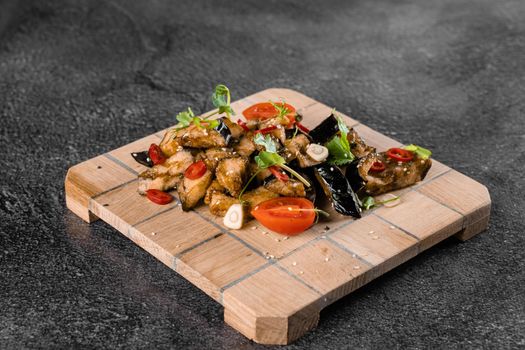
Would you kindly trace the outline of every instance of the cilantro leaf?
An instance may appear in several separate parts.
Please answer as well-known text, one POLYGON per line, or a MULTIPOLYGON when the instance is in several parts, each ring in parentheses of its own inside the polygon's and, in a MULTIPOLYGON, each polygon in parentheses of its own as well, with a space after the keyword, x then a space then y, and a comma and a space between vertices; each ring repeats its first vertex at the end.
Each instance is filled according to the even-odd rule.
POLYGON ((260 133, 259 133, 253 138, 254 143, 265 147, 266 151, 276 153, 277 151, 277 147, 275 141, 268 135, 264 136, 260 133))
POLYGON ((264 169, 268 168, 275 165, 281 165, 285 163, 285 160, 281 156, 276 153, 265 151, 261 151, 255 158, 255 160, 259 168, 264 169))
POLYGON ((432 154, 433 153, 429 150, 425 148, 412 144, 411 145, 405 146, 404 149, 411 151, 417 154, 420 158, 425 159, 429 159, 432 154))
POLYGON ((349 144, 348 137, 349 130, 344 122, 341 117, 335 114, 335 110, 331 113, 333 113, 336 118, 338 122, 338 126, 340 134, 335 136, 325 145, 329 152, 330 156, 329 163, 336 165, 343 165, 352 162, 355 158, 351 151, 350 142, 349 144))
POLYGON ((342 165, 347 164, 353 161, 354 156, 351 152, 349 147, 348 142, 345 144, 343 140, 348 140, 339 136, 335 136, 325 145, 328 150, 330 155, 329 162, 331 164, 338 165, 342 165))
POLYGON ((179 123, 174 127, 177 129, 181 129, 187 127, 192 123, 193 119, 195 116, 193 112, 189 106, 187 110, 188 111, 183 111, 179 113, 176 115, 176 119, 179 123))

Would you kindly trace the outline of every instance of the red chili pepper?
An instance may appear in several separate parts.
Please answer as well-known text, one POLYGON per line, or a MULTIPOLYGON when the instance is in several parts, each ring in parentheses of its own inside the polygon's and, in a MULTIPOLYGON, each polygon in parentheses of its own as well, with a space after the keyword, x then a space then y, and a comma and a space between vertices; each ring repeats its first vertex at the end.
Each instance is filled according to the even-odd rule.
POLYGON ((411 161, 414 157, 414 156, 413 152, 404 149, 398 148, 390 148, 386 153, 388 157, 397 161, 402 162, 407 162, 411 161))
POLYGON ((259 133, 263 134, 263 135, 268 133, 272 131, 277 129, 277 126, 273 125, 270 126, 262 129, 257 130, 254 132, 255 134, 259 133))
POLYGON ((296 126, 303 132, 307 134, 311 131, 310 130, 299 122, 296 122, 296 126))
POLYGON ((383 162, 379 161, 375 161, 372 165, 372 166, 369 171, 374 172, 381 172, 385 170, 386 168, 385 164, 383 162))
POLYGON ((194 163, 189 166, 186 170, 184 174, 185 177, 191 180, 193 180, 197 179, 201 177, 206 173, 207 169, 207 167, 203 160, 194 163))
POLYGON ((276 166, 272 166, 268 168, 270 171, 279 181, 286 182, 290 179, 289 178, 287 174, 280 170, 280 168, 276 166))
POLYGON ((147 198, 151 201, 155 203, 160 205, 164 205, 169 203, 173 200, 173 196, 168 193, 155 189, 150 189, 146 191, 147 198))
POLYGON ((150 158, 152 161, 154 165, 161 164, 165 162, 167 158, 164 155, 162 151, 158 145, 153 143, 150 146, 148 153, 150 158))
POLYGON ((237 124, 241 126, 244 130, 244 131, 249 132, 250 130, 245 122, 244 122, 240 119, 238 119, 237 124))

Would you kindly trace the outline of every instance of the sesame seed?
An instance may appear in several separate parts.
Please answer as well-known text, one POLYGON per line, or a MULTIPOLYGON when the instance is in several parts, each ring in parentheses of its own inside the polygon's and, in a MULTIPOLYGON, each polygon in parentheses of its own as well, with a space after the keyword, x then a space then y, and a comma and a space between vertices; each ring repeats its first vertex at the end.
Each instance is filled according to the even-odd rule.
POLYGON ((180 244, 178 244, 177 243, 176 248, 179 248, 180 246, 180 244))
POLYGON ((324 259, 326 263, 327 262, 330 260, 329 257, 327 257, 324 259))
POLYGON ((288 240, 289 238, 289 236, 285 236, 287 237, 283 238, 283 240, 288 240))
POLYGON ((352 269, 356 270, 360 269, 360 266, 358 265, 356 265, 352 267, 354 268, 352 269))
POLYGON ((395 229, 395 226, 391 225, 390 228, 391 229, 395 229))
POLYGON ((373 234, 375 232, 372 230, 368 233, 373 234))
POLYGON ((278 242, 282 241, 281 240, 277 238, 273 239, 278 242))
POLYGON ((151 235, 156 235, 156 233, 155 232, 151 232, 151 235))
POLYGON ((371 240, 376 240, 380 238, 379 236, 375 235, 374 234, 371 238, 373 239, 371 240))
POLYGON ((355 258, 356 258, 356 254, 352 254, 352 257, 355 258))
POLYGON ((301 275, 305 273, 303 271, 299 271, 299 275, 300 273, 301 275))
POLYGON ((294 266, 298 265, 296 264, 298 263, 294 261, 292 264, 294 266))

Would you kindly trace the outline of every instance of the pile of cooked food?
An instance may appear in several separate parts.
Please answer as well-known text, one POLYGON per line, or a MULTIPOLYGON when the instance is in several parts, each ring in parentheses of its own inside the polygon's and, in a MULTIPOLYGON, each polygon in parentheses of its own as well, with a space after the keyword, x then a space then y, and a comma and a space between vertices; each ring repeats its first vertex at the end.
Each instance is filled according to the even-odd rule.
POLYGON ((380 205, 394 205, 399 202, 399 197, 393 195, 379 202, 375 196, 406 187, 424 179, 431 166, 430 150, 414 145, 379 152, 364 141, 354 129, 348 127, 335 110, 311 131, 301 123, 302 118, 292 106, 282 101, 271 101, 255 104, 242 112, 243 118, 233 122, 232 117, 235 113, 230 105, 230 91, 225 85, 218 85, 213 92, 212 101, 216 109, 207 115, 196 116, 190 108, 176 115, 178 123, 165 134, 160 144, 152 144, 147 151, 131 153, 134 159, 149 168, 138 175, 139 179, 138 192, 159 205, 170 203, 174 198, 169 192, 176 189, 183 210, 187 212, 203 202, 215 216, 223 216, 225 226, 232 229, 240 229, 244 223, 253 218, 269 229, 279 233, 291 235, 305 231, 315 223, 319 215, 327 215, 326 211, 315 206, 323 201, 322 196, 328 199, 337 214, 360 218, 362 211, 380 205))

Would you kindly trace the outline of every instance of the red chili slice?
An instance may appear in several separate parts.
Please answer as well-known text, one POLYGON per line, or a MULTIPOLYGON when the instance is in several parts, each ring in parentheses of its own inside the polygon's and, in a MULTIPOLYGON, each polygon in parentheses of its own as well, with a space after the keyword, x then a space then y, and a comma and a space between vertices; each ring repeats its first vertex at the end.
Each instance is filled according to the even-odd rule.
POLYGON ((411 161, 414 157, 414 156, 413 152, 404 149, 398 148, 390 148, 386 153, 388 157, 397 161, 402 162, 407 162, 411 161))
POLYGON ((244 131, 249 132, 250 130, 245 122, 244 122, 240 119, 238 119, 237 124, 241 126, 244 130, 244 131))
POLYGON ((155 189, 150 189, 146 191, 147 198, 154 203, 161 205, 164 205, 169 203, 173 201, 173 196, 168 193, 155 189))
POLYGON ((148 154, 154 165, 161 164, 165 162, 167 158, 164 155, 162 151, 158 145, 153 143, 152 143, 149 148, 148 154))
POLYGON ((207 167, 203 160, 194 163, 189 166, 186 170, 184 174, 185 177, 191 180, 193 180, 197 179, 201 177, 206 173, 207 169, 207 167))
POLYGON ((265 128, 257 130, 254 132, 255 134, 259 133, 263 134, 263 135, 268 133, 272 131, 277 129, 277 126, 273 125, 272 125, 265 128))
POLYGON ((281 170, 280 169, 280 168, 276 166, 272 166, 268 168, 273 175, 280 181, 285 182, 287 182, 289 179, 288 175, 281 170))
POLYGON ((375 161, 372 165, 372 166, 369 171, 374 172, 381 172, 385 170, 386 168, 385 164, 383 162, 379 161, 375 161))
POLYGON ((307 134, 311 131, 299 122, 296 122, 296 126, 303 132, 307 134))

